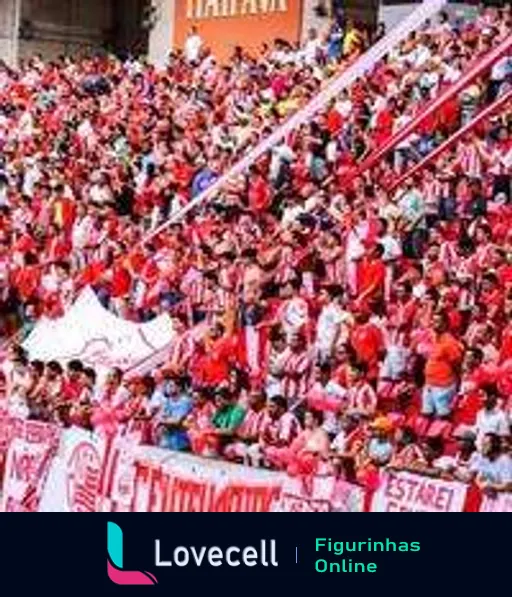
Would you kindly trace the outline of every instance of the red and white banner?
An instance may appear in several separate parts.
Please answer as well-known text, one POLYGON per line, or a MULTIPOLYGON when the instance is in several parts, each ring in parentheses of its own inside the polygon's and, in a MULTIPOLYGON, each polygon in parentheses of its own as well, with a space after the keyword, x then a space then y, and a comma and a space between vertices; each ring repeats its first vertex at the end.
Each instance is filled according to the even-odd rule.
POLYGON ((8 448, 0 507, 2 511, 85 512, 357 512, 369 511, 460 512, 465 511, 512 512, 512 493, 493 496, 477 496, 480 506, 470 503, 472 494, 466 485, 405 472, 387 472, 383 474, 380 486, 372 497, 364 488, 330 477, 290 477, 283 473, 251 468, 136 444, 132 438, 116 438, 112 443, 83 429, 74 428, 63 432, 55 425, 15 420, 0 416, 0 447, 8 448))
POLYGON ((0 512, 18 512, 37 511, 45 482, 58 444, 59 428, 53 425, 30 421, 26 422, 12 420, 9 433, 10 439, 5 466, 2 499, 0 505, 0 512))
POLYGON ((365 492, 363 488, 331 477, 301 478, 293 477, 286 477, 278 510, 282 512, 364 512, 365 492))
POLYGON ((481 503, 480 512, 493 513, 497 513, 512 512, 512 493, 500 493, 495 496, 484 496, 481 503))
POLYGON ((53 460, 43 493, 39 510, 43 512, 96 512, 101 510, 101 491, 104 468, 106 442, 100 437, 82 429, 73 428, 62 433, 61 440, 58 452, 53 460))
POLYGON ((381 485, 373 496, 371 512, 463 512, 465 504, 467 491, 467 486, 461 483, 442 480, 418 475, 406 472, 388 472, 382 475, 381 485))
POLYGON ((279 503, 283 485, 286 476, 280 473, 249 468, 168 451, 140 446, 135 448, 131 465, 126 455, 120 455, 118 468, 112 467, 113 482, 106 481, 111 488, 110 500, 112 509, 116 511, 159 512, 265 512, 274 511, 279 503))

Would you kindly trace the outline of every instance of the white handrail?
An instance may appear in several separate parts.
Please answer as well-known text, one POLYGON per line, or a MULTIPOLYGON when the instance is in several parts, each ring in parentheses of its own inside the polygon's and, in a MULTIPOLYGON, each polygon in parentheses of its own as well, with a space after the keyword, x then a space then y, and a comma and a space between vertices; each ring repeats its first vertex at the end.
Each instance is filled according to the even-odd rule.
POLYGON ((247 168, 294 130, 308 120, 321 109, 333 98, 367 72, 392 49, 412 32, 419 29, 425 22, 439 12, 447 4, 448 0, 426 0, 418 8, 371 48, 353 64, 323 90, 306 106, 291 117, 280 127, 258 145, 214 183, 145 237, 139 244, 144 244, 165 230, 171 225, 180 221, 189 212, 211 198, 224 187, 229 180, 245 172, 247 168))

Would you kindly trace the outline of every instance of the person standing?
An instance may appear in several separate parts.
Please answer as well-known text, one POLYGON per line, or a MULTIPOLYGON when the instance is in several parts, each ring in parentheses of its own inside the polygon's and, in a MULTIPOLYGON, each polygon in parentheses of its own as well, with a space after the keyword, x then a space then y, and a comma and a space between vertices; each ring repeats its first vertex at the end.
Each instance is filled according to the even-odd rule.
POLYGON ((435 336, 429 356, 425 366, 425 385, 423 390, 422 407, 422 414, 429 416, 445 417, 451 414, 453 400, 456 395, 460 368, 462 364, 464 353, 461 343, 448 331, 449 327, 448 318, 444 312, 434 314, 433 321, 433 328, 435 336))
POLYGON ((199 34, 196 26, 192 26, 191 30, 185 42, 184 50, 186 61, 190 64, 196 64, 199 62, 201 51, 203 45, 203 41, 199 34))

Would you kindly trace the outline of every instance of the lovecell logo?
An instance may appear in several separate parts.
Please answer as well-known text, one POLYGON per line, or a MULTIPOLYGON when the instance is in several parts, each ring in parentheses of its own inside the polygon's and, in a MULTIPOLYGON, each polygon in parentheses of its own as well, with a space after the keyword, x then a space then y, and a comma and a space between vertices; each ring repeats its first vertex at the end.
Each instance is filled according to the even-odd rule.
POLYGON ((107 548, 108 554, 107 569, 110 580, 116 584, 121 585, 153 585, 157 584, 157 580, 154 575, 148 572, 138 571, 129 571, 123 569, 123 533, 121 528, 116 524, 112 522, 107 522, 107 548))

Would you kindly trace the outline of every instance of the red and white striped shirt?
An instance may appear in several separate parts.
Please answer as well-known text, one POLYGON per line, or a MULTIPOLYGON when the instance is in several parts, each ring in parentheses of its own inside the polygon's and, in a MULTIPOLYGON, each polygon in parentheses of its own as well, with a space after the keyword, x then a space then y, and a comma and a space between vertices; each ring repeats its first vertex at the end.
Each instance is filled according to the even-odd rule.
POLYGON ((311 357, 308 351, 304 351, 299 353, 294 352, 290 349, 287 349, 287 354, 284 360, 283 369, 284 376, 282 381, 283 395, 290 403, 305 398, 309 388, 311 364, 311 357))
POLYGON ((481 178, 483 170, 483 165, 480 153, 476 144, 472 143, 472 144, 463 146, 459 151, 459 165, 462 172, 470 178, 481 178))
POLYGON ((347 396, 348 398, 348 406, 349 410, 358 412, 363 414, 372 415, 375 413, 377 405, 377 395, 371 386, 366 382, 362 382, 364 383, 353 386, 349 388, 347 396))
POLYGON ((300 424, 297 418, 291 412, 286 412, 278 419, 273 419, 268 416, 268 414, 265 414, 261 431, 261 438, 265 444, 275 445, 276 444, 290 445, 299 434, 301 430, 300 424))
POLYGON ((255 440, 259 438, 264 428, 266 413, 262 410, 258 412, 250 408, 246 413, 244 420, 237 432, 237 435, 242 438, 248 440, 255 440))

